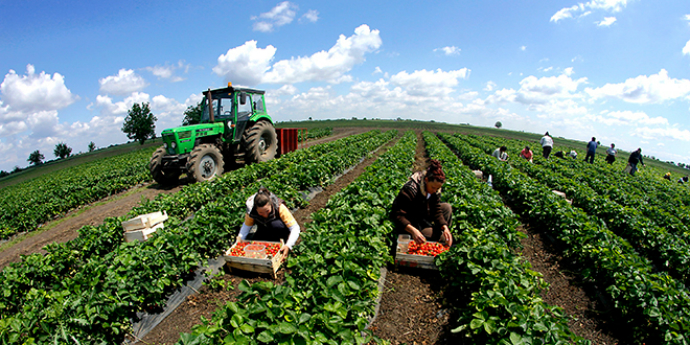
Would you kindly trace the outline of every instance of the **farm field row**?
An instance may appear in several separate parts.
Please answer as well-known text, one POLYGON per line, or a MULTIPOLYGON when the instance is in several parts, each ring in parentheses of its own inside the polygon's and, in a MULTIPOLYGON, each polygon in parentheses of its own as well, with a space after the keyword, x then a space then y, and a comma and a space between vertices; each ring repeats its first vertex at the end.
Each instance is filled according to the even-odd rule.
POLYGON ((583 268, 581 274, 587 279, 605 288, 605 294, 614 304, 621 316, 630 324, 634 338, 642 342, 658 344, 688 344, 687 334, 690 330, 690 311, 686 307, 690 302, 690 297, 684 285, 664 272, 655 272, 649 261, 640 256, 628 242, 611 232, 603 222, 568 204, 564 199, 557 196, 546 186, 488 155, 484 151, 469 144, 481 139, 460 138, 442 134, 442 139, 467 163, 492 175, 496 188, 513 199, 513 208, 533 225, 548 229, 566 249, 564 255, 577 262, 583 268))
MULTIPOLYGON (((166 223, 166 230, 144 243, 116 243, 113 249, 103 255, 88 255, 85 260, 70 258, 63 260, 53 256, 51 265, 60 264, 64 276, 58 278, 51 276, 54 270, 24 262, 21 266, 4 269, 3 288, 7 297, 0 302, 3 318, 0 322, 0 334, 3 340, 11 342, 21 338, 32 337, 36 342, 68 340, 73 337, 87 343, 111 342, 122 338, 129 328, 129 319, 138 311, 155 308, 165 302, 165 296, 188 278, 188 273, 207 258, 214 257, 223 252, 234 237, 236 225, 241 224, 244 202, 260 185, 285 191, 282 195, 291 206, 302 205, 303 199, 299 191, 308 186, 325 185, 337 174, 360 161, 369 152, 392 138, 396 132, 391 131, 381 134, 373 133, 342 141, 336 146, 325 144, 328 148, 323 154, 310 156, 298 150, 294 155, 302 155, 299 162, 277 159, 275 164, 282 164, 282 171, 258 181, 254 178, 245 189, 242 184, 228 189, 238 177, 230 173, 214 183, 192 185, 193 190, 154 200, 135 211, 146 210, 150 207, 198 204, 198 209, 193 218, 184 222, 181 217, 187 216, 194 209, 187 207, 169 212, 175 216, 166 223), (46 278, 47 285, 35 287, 43 283, 40 278, 46 278)), ((119 235, 117 220, 112 220, 119 235)))
POLYGON ((153 149, 145 149, 138 151, 96 161, 65 169, 18 184, 0 189, 0 208, 4 211, 0 216, 0 239, 5 239, 17 233, 32 231, 45 222, 64 214, 70 210, 127 189, 138 184, 152 180, 147 165, 153 149))

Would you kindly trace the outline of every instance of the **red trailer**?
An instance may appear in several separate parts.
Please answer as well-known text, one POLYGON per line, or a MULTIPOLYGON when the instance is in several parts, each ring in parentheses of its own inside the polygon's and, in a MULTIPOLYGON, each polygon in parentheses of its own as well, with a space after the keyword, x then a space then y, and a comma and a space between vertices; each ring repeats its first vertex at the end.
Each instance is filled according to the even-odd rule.
POLYGON ((306 138, 307 130, 306 128, 276 128, 277 140, 278 144, 276 156, 279 156, 296 150, 304 146, 304 139, 300 141, 300 132, 302 138, 306 138))

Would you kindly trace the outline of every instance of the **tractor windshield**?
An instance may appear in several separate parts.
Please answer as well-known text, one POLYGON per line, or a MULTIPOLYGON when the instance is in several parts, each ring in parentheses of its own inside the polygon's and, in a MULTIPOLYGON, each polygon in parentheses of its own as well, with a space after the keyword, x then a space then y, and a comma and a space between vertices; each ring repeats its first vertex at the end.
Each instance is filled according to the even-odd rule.
MULTIPOLYGON (((233 97, 223 98, 215 98, 216 94, 213 99, 212 104, 214 115, 214 119, 216 122, 223 121, 232 121, 233 117, 233 97)), ((202 112, 201 123, 207 123, 211 122, 210 119, 208 105, 206 99, 202 104, 202 112)))

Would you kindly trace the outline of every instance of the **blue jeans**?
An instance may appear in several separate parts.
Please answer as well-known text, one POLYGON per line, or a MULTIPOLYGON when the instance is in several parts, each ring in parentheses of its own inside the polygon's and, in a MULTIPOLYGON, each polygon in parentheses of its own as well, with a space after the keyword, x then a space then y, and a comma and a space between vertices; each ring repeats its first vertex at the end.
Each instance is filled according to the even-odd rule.
POLYGON ((633 177, 634 175, 637 170, 637 163, 633 164, 631 162, 631 169, 630 173, 633 177))

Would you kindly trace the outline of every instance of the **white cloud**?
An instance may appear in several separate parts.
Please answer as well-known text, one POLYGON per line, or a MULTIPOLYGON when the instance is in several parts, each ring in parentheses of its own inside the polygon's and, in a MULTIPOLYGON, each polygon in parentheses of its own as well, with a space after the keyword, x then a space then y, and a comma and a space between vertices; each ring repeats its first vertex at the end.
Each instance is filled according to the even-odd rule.
POLYGON ((252 20, 259 20, 254 23, 254 31, 269 32, 274 31, 274 28, 282 26, 291 23, 294 19, 296 15, 297 5, 294 4, 288 1, 283 1, 268 12, 263 13, 258 16, 251 17, 252 20))
POLYGON ((362 25, 355 29, 354 35, 347 37, 341 35, 334 46, 327 51, 320 51, 308 57, 300 57, 287 60, 281 60, 270 66, 277 49, 270 45, 264 49, 256 47, 256 41, 250 41, 239 47, 233 48, 218 58, 218 65, 212 69, 217 74, 234 83, 252 86, 262 83, 291 84, 308 81, 324 81, 332 83, 351 81, 352 77, 345 74, 356 65, 365 61, 364 55, 379 48, 381 44, 381 39, 378 30, 370 30, 367 25, 362 25))
POLYGON ((550 21, 555 22, 568 18, 573 18, 575 13, 582 12, 580 16, 581 17, 587 16, 592 12, 588 10, 602 10, 614 13, 619 12, 627 6, 628 0, 593 0, 586 3, 580 3, 571 7, 563 8, 555 13, 550 19, 550 21))
POLYGON ((181 59, 177 64, 172 65, 168 65, 162 66, 158 65, 151 67, 145 67, 145 69, 160 79, 168 79, 172 82, 177 82, 185 80, 184 78, 175 75, 175 70, 181 69, 188 70, 190 66, 185 64, 181 59))
POLYGON ((664 68, 659 73, 649 76, 641 75, 637 77, 628 79, 624 83, 614 84, 607 84, 599 88, 588 88, 584 91, 594 100, 605 98, 611 98, 620 99, 632 103, 660 103, 669 100, 686 97, 690 95, 690 80, 686 79, 675 79, 669 78, 668 73, 664 68))
POLYGON ((382 74, 383 72, 379 66, 376 66, 374 72, 373 71, 372 75, 378 74, 382 74))
POLYGON ((492 81, 488 81, 486 84, 486 88, 485 86, 484 91, 492 91, 496 88, 497 84, 496 83, 492 81))
POLYGON ((117 75, 99 79, 100 91, 105 93, 119 96, 123 96, 135 92, 143 90, 148 84, 144 79, 132 70, 120 69, 117 75))
POLYGON ((390 81, 392 85, 400 86, 409 94, 415 96, 444 96, 449 94, 454 91, 454 87, 458 85, 458 79, 468 79, 470 70, 463 68, 463 69, 445 72, 440 69, 433 71, 422 70, 408 74, 405 70, 390 77, 390 81))
POLYGON ((616 17, 605 17, 604 20, 597 22, 596 21, 597 26, 605 26, 607 27, 613 24, 617 20, 616 17))
POLYGON ((684 47, 682 51, 683 55, 690 55, 690 40, 689 40, 684 47))
POLYGON ((300 19, 300 22, 309 22, 313 23, 318 21, 319 17, 319 12, 315 10, 309 10, 308 12, 303 15, 300 19))
POLYGON ((73 103, 77 99, 65 85, 63 76, 56 72, 52 76, 42 71, 40 74, 36 74, 34 66, 29 64, 27 67, 27 74, 20 76, 13 70, 9 70, 0 86, 0 121, 8 115, 13 119, 26 118, 27 114, 43 111, 49 111, 61 109, 66 107, 73 103))
POLYGON ((546 68, 540 67, 536 70, 538 70, 544 72, 549 72, 553 70, 553 67, 551 66, 546 68))
POLYGON ((433 50, 434 52, 441 51, 446 55, 448 56, 459 55, 461 50, 460 48, 453 46, 445 46, 447 47, 437 48, 433 50))
POLYGON ((612 112, 606 112, 599 116, 595 116, 595 120, 604 124, 613 126, 630 125, 668 125, 669 123, 667 119, 663 117, 657 117, 651 118, 645 113, 641 111, 636 112, 630 111, 616 111, 612 112))
POLYGON ((563 74, 565 74, 567 76, 571 76, 574 72, 574 71, 573 67, 567 67, 569 68, 565 68, 563 74))
POLYGON ((642 127, 636 129, 632 135, 648 140, 658 140, 662 138, 667 139, 673 139, 688 142, 686 141, 690 141, 690 130, 682 130, 676 127, 656 128, 642 127))
POLYGON ((519 48, 523 51, 527 51, 526 50, 527 47, 523 45, 524 46, 522 46, 519 48))
POLYGON ((270 63, 273 59, 277 48, 270 45, 265 48, 257 48, 257 42, 252 40, 246 42, 241 46, 229 49, 227 53, 218 57, 218 64, 212 69, 216 74, 225 78, 225 81, 230 81, 237 84, 253 86, 261 83, 264 75, 270 68, 270 63))

